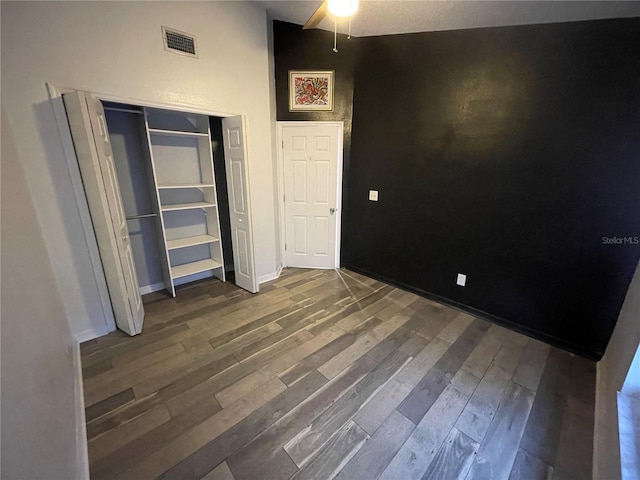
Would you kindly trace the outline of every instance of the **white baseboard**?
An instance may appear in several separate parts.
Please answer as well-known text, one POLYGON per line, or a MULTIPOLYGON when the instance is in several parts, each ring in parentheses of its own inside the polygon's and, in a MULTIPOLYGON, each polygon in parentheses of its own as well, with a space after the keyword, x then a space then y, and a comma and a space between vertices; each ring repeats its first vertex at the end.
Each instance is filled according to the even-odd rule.
POLYGON ((89 468, 88 447, 86 431, 85 402, 84 402, 83 381, 80 348, 80 344, 76 342, 72 347, 73 361, 75 372, 74 390, 75 395, 76 443, 76 457, 78 478, 89 480, 90 476, 89 468))
POLYGON ((280 275, 284 267, 280 266, 276 272, 270 273, 259 277, 258 282, 260 284, 268 282, 277 279, 280 275))
POLYGON ((164 283, 160 282, 155 284, 139 287, 139 291, 141 295, 143 295, 162 290, 166 288, 164 283))
POLYGON ((88 329, 78 333, 74 336, 77 343, 79 344, 84 342, 90 340, 103 336, 111 332, 105 328, 101 329, 88 329))

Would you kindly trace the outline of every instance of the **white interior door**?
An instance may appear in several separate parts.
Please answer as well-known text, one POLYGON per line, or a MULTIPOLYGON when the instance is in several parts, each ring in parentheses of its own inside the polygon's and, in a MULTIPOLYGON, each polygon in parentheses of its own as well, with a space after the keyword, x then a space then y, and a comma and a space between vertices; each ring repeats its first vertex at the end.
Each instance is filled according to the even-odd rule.
POLYGON ((229 197, 229 207, 235 275, 235 283, 240 287, 253 293, 257 293, 259 289, 255 266, 252 224, 250 214, 251 210, 247 164, 246 131, 244 117, 240 116, 222 118, 222 125, 226 172, 229 197))
POLYGON ((71 132, 103 265, 117 327, 130 335, 140 334, 142 330, 144 315, 143 303, 140 295, 123 205, 118 184, 114 161, 103 108, 99 100, 84 92, 74 92, 63 95, 71 132))
POLYGON ((341 155, 341 125, 314 124, 314 122, 304 122, 305 125, 282 125, 282 151, 284 186, 285 260, 287 266, 315 268, 337 268, 339 264, 338 256, 339 234, 339 166, 341 155))

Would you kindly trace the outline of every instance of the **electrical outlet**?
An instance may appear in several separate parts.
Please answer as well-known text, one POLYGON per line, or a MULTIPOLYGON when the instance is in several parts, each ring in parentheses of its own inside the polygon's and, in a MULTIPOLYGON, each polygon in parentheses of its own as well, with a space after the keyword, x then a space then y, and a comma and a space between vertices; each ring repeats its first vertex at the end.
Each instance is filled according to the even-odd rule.
POLYGON ((369 200, 372 201, 378 201, 378 191, 376 190, 369 190, 369 200))
POLYGON ((458 286, 463 286, 463 288, 466 284, 467 275, 460 273, 458 273, 456 282, 458 286))

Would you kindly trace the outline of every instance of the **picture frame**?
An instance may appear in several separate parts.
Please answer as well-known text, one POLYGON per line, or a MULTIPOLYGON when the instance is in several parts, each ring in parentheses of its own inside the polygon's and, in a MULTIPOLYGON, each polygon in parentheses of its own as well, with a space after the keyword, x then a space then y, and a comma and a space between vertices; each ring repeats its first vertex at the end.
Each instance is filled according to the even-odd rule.
POLYGON ((334 87, 334 71, 323 71, 289 70, 289 111, 333 111, 334 87))

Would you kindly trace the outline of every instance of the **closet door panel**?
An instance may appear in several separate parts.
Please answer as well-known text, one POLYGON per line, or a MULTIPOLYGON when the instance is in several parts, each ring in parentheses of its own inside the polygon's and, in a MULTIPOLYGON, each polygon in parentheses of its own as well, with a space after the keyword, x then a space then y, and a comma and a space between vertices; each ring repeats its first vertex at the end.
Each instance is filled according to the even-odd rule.
POLYGON ((247 166, 246 124, 242 116, 224 118, 222 121, 227 182, 229 188, 230 220, 233 243, 234 265, 236 265, 236 273, 235 277, 237 285, 253 293, 257 293, 259 289, 254 256, 252 220, 251 215, 249 180, 247 166))
MULTIPOLYGON (((112 220, 116 229, 116 235, 120 236, 119 249, 120 259, 124 276, 126 292, 133 316, 134 334, 141 333, 144 311, 141 297, 138 287, 139 283, 135 266, 122 198, 120 191, 113 153, 108 132, 105 113, 100 101, 87 94, 86 98, 90 120, 96 142, 98 157, 102 171, 103 183, 107 197, 112 220)), ((131 328, 131 322, 127 322, 127 328, 131 328)))
POLYGON ((71 131, 97 239, 117 326, 131 336, 141 332, 144 314, 129 238, 124 211, 103 109, 99 101, 84 92, 74 92, 63 95, 71 131))

